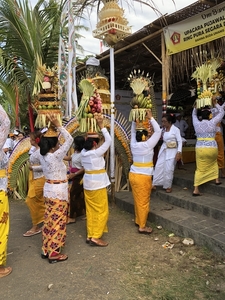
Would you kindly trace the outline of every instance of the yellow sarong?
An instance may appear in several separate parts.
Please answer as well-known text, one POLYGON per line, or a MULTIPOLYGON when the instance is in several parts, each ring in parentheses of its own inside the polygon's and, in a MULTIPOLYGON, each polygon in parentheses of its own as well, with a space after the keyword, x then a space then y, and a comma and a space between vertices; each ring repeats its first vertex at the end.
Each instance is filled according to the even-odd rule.
POLYGON ((217 132, 215 136, 215 139, 217 143, 218 148, 218 152, 217 161, 219 169, 225 168, 224 167, 224 145, 223 136, 221 132, 217 132))
POLYGON ((2 190, 0 192, 0 265, 4 265, 6 264, 7 250, 7 246, 9 230, 9 210, 8 197, 6 192, 2 190))
POLYGON ((202 184, 215 179, 219 177, 219 171, 217 161, 218 149, 216 148, 196 148, 196 169, 194 179, 194 186, 198 186, 202 184))
POLYGON ((89 238, 93 237, 94 238, 101 238, 104 232, 108 232, 107 223, 109 214, 107 189, 105 188, 101 188, 103 189, 93 190, 85 190, 84 188, 85 203, 86 207, 87 227, 87 237, 89 238))
POLYGON ((152 176, 150 175, 139 174, 130 172, 129 175, 129 180, 131 185, 134 202, 135 219, 135 223, 139 225, 140 228, 144 228, 146 225, 147 220, 150 209, 150 197, 152 185, 152 176))
POLYGON ((30 211, 33 226, 41 223, 44 219, 45 206, 43 194, 43 189, 45 182, 45 178, 43 177, 35 179, 33 179, 33 173, 34 172, 30 171, 29 176, 29 187, 28 194, 26 199, 26 203, 30 211))

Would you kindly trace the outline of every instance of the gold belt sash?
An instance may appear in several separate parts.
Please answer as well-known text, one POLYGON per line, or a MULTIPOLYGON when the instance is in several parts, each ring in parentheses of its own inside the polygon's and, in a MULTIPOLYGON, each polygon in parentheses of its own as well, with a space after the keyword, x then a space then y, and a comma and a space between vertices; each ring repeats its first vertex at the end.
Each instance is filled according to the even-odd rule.
POLYGON ((6 177, 7 175, 6 174, 6 170, 5 169, 1 169, 0 172, 0 179, 2 177, 6 177))
POLYGON ((135 162, 134 161, 133 166, 138 167, 153 167, 153 162, 148 162, 144 163, 140 162, 135 162))
POLYGON ((58 184, 65 183, 69 180, 51 180, 47 179, 46 182, 52 184, 58 184))
POLYGON ((85 173, 88 174, 97 174, 104 173, 107 171, 105 169, 101 169, 99 170, 95 170, 89 171, 85 170, 85 173))
POLYGON ((197 140, 207 140, 205 141, 211 140, 215 140, 215 138, 197 138, 197 140))

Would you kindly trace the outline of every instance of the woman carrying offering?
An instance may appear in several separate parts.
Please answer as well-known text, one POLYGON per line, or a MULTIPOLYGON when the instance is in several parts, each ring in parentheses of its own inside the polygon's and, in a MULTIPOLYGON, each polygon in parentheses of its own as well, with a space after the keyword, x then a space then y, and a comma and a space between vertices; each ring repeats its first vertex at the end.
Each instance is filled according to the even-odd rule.
POLYGON ((111 138, 106 128, 104 128, 102 116, 97 116, 96 121, 103 135, 105 140, 101 146, 98 145, 100 140, 98 134, 94 134, 88 135, 84 145, 84 148, 81 152, 82 164, 85 170, 83 181, 84 192, 86 208, 87 226, 87 238, 86 242, 93 246, 97 246, 104 247, 109 244, 101 239, 104 232, 108 232, 107 224, 109 212, 108 209, 108 197, 106 188, 110 183, 108 176, 105 169, 105 161, 103 156, 110 146, 111 142, 111 138))
POLYGON ((167 114, 162 117, 163 137, 163 143, 161 146, 158 156, 153 177, 153 186, 163 186, 167 193, 172 193, 172 183, 174 174, 174 170, 177 162, 181 159, 182 145, 182 139, 179 128, 173 125, 176 121, 176 118, 174 114, 167 114))
POLYGON ((194 179, 194 187, 193 196, 200 196, 199 185, 209 181, 214 180, 219 184, 219 170, 217 161, 218 153, 218 149, 217 144, 215 139, 217 123, 221 122, 224 115, 224 107, 219 105, 216 101, 216 97, 213 97, 213 106, 219 111, 215 117, 212 117, 212 113, 209 108, 205 108, 201 110, 201 122, 197 116, 197 110, 198 109, 194 108, 192 114, 193 125, 194 127, 197 140, 195 148, 196 156, 196 169, 194 179))
POLYGON ((39 144, 42 133, 39 131, 35 132, 30 132, 30 142, 33 148, 33 151, 29 159, 30 163, 29 170, 30 168, 29 179, 29 188, 26 200, 26 203, 30 211, 33 227, 22 235, 25 237, 29 237, 41 233, 42 229, 39 226, 44 220, 45 205, 44 203, 43 188, 45 183, 45 179, 43 174, 42 167, 40 161, 40 153, 39 144))
POLYGON ((68 189, 67 168, 63 161, 63 159, 66 155, 73 141, 72 137, 65 128, 63 128, 57 118, 53 115, 47 115, 51 123, 49 130, 42 136, 40 143, 40 160, 46 181, 44 186, 45 208, 45 214, 44 223, 42 231, 43 238, 42 253, 42 258, 49 258, 49 263, 53 263, 67 260, 68 256, 64 254, 61 254, 61 248, 65 245, 66 233, 67 212, 68 208, 68 189), (64 138, 65 142, 60 146, 58 138, 58 132, 54 129, 57 128, 64 138))
POLYGON ((153 126, 154 132, 152 136, 148 139, 148 131, 146 130, 136 128, 136 123, 132 121, 131 134, 131 141, 130 145, 133 158, 133 163, 130 168, 129 179, 131 186, 134 199, 135 220, 135 224, 139 226, 139 234, 149 234, 152 232, 152 228, 146 226, 149 210, 149 205, 152 186, 153 162, 154 148, 158 142, 160 138, 161 134, 161 130, 158 124, 153 117, 151 111, 147 109, 147 117, 153 126))
POLYGON ((7 248, 9 229, 9 208, 7 192, 7 176, 6 171, 8 159, 3 149, 4 144, 7 138, 10 128, 10 122, 9 118, 7 114, 0 104, 0 133, 1 131, 0 138, 0 278, 9 275, 12 271, 12 267, 5 267, 6 263, 7 253, 7 248))

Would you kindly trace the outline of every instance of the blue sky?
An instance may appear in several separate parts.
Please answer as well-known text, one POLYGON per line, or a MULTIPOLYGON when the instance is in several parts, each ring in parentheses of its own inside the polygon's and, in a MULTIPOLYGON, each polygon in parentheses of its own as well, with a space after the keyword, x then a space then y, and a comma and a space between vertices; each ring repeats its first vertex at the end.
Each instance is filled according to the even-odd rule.
MULTIPOLYGON (((119 0, 118 5, 124 9, 124 17, 128 20, 129 24, 128 25, 132 27, 132 33, 137 31, 146 25, 157 19, 160 15, 155 12, 149 7, 145 5, 138 3, 134 1, 134 5, 132 7, 128 7, 126 3, 128 1, 123 1, 119 0)), ((80 53, 76 53, 80 57, 87 55, 95 55, 100 53, 100 41, 92 36, 92 31, 96 28, 97 20, 98 22, 96 10, 92 10, 94 11, 90 13, 86 11, 84 14, 84 18, 82 24, 90 28, 89 32, 84 31, 79 33, 85 36, 79 40, 79 44, 84 48, 85 52, 84 54, 80 53)), ((172 0, 156 0, 153 2, 157 3, 157 9, 163 14, 169 14, 189 5, 197 1, 183 0, 175 0, 176 5, 175 7, 172 0)), ((37 0, 30 0, 31 5, 35 5, 37 2, 37 0)), ((108 48, 104 47, 104 51, 108 48)))

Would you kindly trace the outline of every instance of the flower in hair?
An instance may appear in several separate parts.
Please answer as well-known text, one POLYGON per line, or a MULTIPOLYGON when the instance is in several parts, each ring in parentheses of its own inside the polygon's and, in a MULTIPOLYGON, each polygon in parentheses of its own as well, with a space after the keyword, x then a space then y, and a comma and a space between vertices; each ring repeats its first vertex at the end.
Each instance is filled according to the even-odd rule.
POLYGON ((36 138, 35 139, 35 143, 38 144, 40 142, 40 138, 38 137, 36 138))

